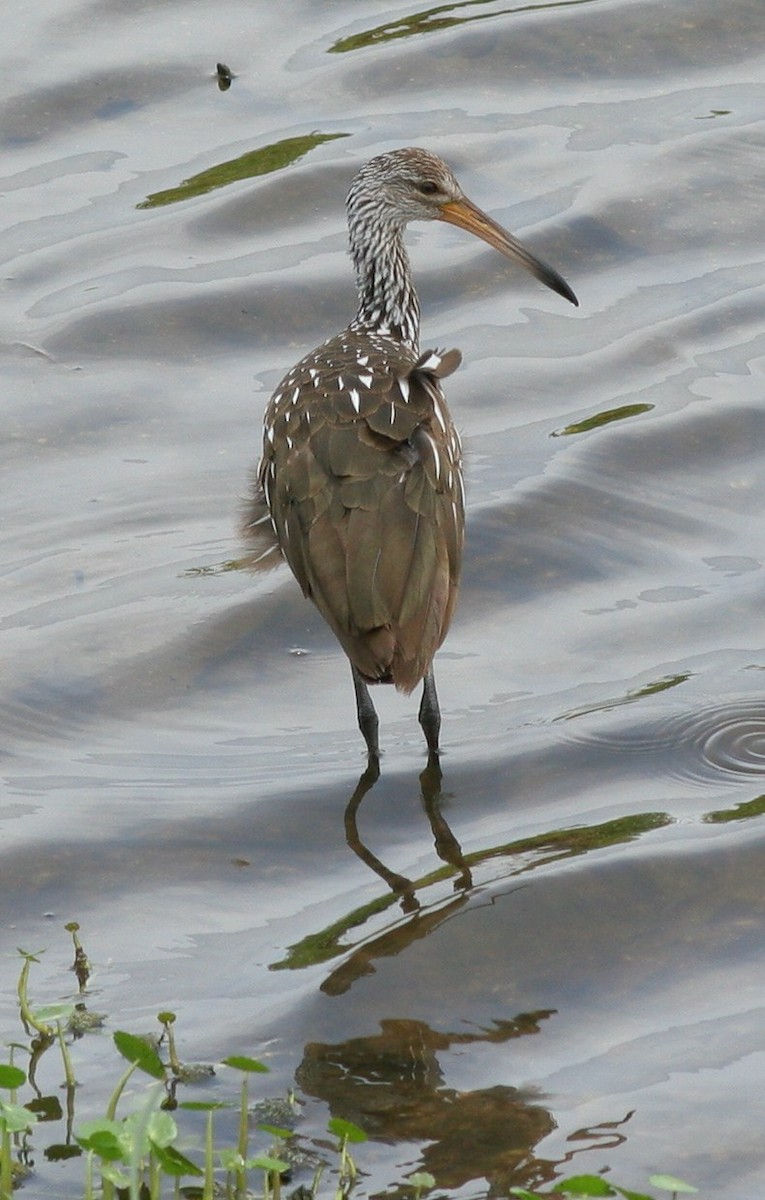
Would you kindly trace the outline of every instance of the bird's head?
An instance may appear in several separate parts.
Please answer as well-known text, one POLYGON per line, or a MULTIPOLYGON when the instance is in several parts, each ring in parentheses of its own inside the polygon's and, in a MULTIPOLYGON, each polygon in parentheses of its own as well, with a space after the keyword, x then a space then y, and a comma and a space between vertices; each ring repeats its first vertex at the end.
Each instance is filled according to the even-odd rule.
POLYGON ((348 208, 373 206, 386 223, 401 227, 414 220, 439 219, 443 205, 458 202, 464 198, 463 191, 448 166, 434 154, 419 148, 408 147, 377 156, 364 165, 352 183, 348 198, 348 208))
POLYGON ((347 199, 349 221, 374 228, 382 226, 399 232, 411 221, 436 219, 455 225, 475 235, 512 260, 523 266, 543 283, 577 306, 578 302, 570 286, 556 271, 534 255, 514 237, 468 199, 448 166, 437 156, 421 148, 407 147, 377 156, 366 163, 353 180, 347 199))

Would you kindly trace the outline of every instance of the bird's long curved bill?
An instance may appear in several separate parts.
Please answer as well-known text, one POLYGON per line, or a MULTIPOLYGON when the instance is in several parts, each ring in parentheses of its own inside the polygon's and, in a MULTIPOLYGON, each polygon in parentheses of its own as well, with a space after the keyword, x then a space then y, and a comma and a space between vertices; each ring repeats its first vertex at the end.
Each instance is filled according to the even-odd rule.
POLYGON ((464 198, 442 204, 437 218, 459 227, 475 235, 512 260, 523 266, 541 282, 577 306, 578 301, 573 291, 560 274, 533 254, 520 242, 469 200, 464 198))

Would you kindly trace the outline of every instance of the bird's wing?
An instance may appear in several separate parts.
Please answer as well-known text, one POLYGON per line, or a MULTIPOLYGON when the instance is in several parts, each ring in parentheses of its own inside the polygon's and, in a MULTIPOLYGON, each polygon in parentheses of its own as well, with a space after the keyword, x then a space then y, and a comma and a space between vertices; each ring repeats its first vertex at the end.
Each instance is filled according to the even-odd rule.
POLYGON ((378 341, 366 356, 356 340, 348 351, 340 338, 298 364, 277 390, 268 409, 259 483, 270 510, 279 544, 305 594, 313 600, 360 671, 370 679, 391 678, 406 690, 416 685, 446 633, 455 599, 461 559, 464 510, 460 444, 438 382, 460 364, 459 352, 427 352, 418 358, 394 341, 386 354, 378 341))

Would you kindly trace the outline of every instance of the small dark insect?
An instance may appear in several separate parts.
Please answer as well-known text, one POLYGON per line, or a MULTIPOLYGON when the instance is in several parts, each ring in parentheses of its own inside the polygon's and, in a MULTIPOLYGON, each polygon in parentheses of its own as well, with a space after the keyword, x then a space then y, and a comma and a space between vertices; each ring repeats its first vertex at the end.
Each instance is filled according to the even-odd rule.
POLYGON ((220 62, 216 64, 216 71, 218 86, 221 91, 225 91, 229 89, 235 76, 227 65, 220 62))

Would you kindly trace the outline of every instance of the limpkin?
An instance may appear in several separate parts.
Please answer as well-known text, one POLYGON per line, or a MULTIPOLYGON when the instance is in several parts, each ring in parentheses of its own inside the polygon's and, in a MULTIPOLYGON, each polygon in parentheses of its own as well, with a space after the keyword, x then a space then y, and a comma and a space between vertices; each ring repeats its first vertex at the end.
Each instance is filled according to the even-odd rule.
POLYGON ((410 221, 437 219, 463 228, 529 270, 536 278, 577 306, 578 301, 566 281, 466 198, 450 169, 435 155, 419 148, 404 148, 372 158, 355 176, 347 197, 348 228, 358 294, 358 312, 349 326, 302 359, 280 382, 265 412, 263 451, 245 524, 256 545, 270 538, 261 557, 269 558, 278 546, 306 596, 314 602, 350 660, 360 729, 371 761, 379 758, 378 719, 368 688, 369 683, 391 683, 407 694, 423 681, 419 718, 431 757, 439 754, 440 715, 432 664, 449 628, 457 596, 463 547, 464 494, 460 439, 444 399, 440 382, 460 365, 460 351, 419 350, 420 310, 402 235, 410 221))

